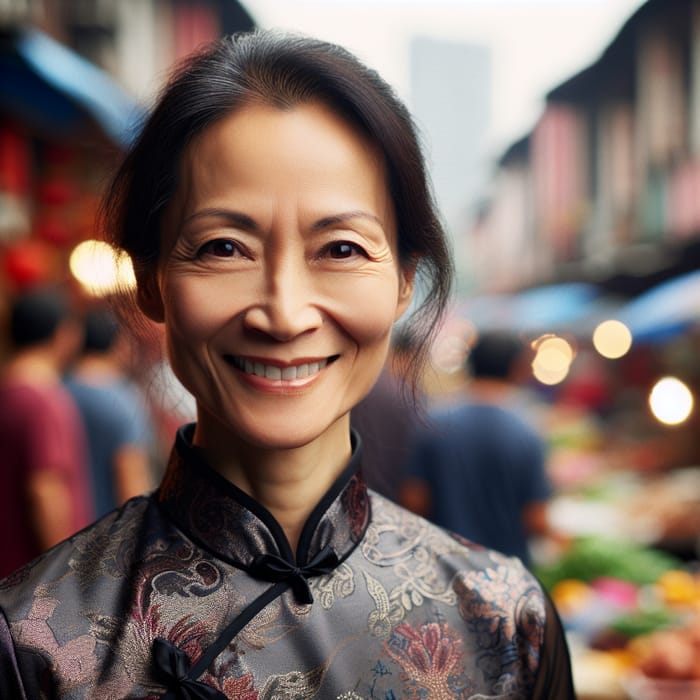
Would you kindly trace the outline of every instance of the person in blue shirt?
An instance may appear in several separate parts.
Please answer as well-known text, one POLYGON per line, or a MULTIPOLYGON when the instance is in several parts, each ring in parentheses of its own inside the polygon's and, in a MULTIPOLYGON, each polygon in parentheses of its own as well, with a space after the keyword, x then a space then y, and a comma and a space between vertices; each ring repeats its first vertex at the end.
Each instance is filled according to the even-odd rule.
POLYGON ((154 449, 154 431, 145 396, 141 389, 127 374, 120 357, 125 340, 115 316, 108 308, 94 308, 87 313, 84 324, 85 329, 82 353, 65 382, 79 409, 86 430, 97 514, 101 516, 124 503, 133 496, 143 494, 151 488, 151 465, 154 449))
POLYGON ((546 447, 544 439, 516 408, 516 393, 513 378, 524 348, 517 336, 504 332, 488 332, 481 335, 468 353, 465 367, 470 378, 464 400, 436 411, 427 427, 419 433, 409 459, 400 498, 402 504, 445 528, 483 545, 520 558, 526 565, 530 565, 529 541, 532 536, 545 534, 548 529, 547 508, 552 489, 546 472, 546 447))

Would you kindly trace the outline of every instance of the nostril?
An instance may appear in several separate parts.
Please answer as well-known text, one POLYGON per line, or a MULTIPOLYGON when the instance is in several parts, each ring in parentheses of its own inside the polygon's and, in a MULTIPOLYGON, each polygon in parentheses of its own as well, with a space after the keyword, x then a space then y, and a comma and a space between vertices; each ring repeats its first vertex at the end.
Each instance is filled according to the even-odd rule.
POLYGON ((248 330, 262 333, 279 341, 287 341, 300 335, 319 328, 323 322, 322 314, 316 307, 311 304, 302 305, 295 308, 288 304, 271 303, 258 305, 249 309, 244 313, 243 320, 244 325, 248 330))

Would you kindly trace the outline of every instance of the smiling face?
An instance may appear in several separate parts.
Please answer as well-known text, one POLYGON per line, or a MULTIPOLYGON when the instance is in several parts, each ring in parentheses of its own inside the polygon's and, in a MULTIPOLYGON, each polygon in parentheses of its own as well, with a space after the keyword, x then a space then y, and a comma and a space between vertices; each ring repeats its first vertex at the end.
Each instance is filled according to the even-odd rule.
POLYGON ((185 150, 180 186, 162 221, 163 249, 156 278, 139 280, 140 305, 151 318, 164 321, 170 361, 177 376, 196 398, 198 409, 197 443, 210 447, 233 441, 264 449, 292 448, 323 440, 347 440, 350 409, 366 395, 383 367, 393 323, 407 307, 412 291, 412 269, 402 269, 398 261, 394 213, 381 157, 366 139, 322 104, 309 103, 286 110, 259 104, 245 106, 207 129, 185 150))

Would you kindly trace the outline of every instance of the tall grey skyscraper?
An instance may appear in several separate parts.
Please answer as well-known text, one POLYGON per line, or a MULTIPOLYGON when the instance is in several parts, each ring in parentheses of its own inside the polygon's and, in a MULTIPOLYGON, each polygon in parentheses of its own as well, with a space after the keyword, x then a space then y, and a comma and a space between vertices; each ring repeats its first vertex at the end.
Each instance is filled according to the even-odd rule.
POLYGON ((484 171, 486 156, 485 147, 491 107, 491 58, 489 49, 483 46, 424 37, 417 37, 412 41, 410 50, 411 88, 411 107, 425 140, 436 196, 445 222, 454 238, 458 271, 460 267, 460 253, 464 247, 458 239, 466 228, 470 208, 475 202, 487 175, 484 171))

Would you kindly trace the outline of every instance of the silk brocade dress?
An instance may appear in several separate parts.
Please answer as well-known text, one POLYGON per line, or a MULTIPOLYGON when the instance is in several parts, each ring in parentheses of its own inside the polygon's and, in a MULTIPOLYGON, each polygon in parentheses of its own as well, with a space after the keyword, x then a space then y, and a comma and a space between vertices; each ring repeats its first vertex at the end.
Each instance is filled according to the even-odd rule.
POLYGON ((368 490, 361 477, 359 438, 354 434, 352 460, 307 520, 296 552, 292 552, 279 524, 266 509, 211 469, 191 440, 193 425, 180 429, 162 484, 155 492, 132 500, 0 582, 0 698, 8 700, 150 699, 328 700, 406 700, 574 698, 568 652, 559 620, 540 584, 519 562, 456 537, 368 490))

